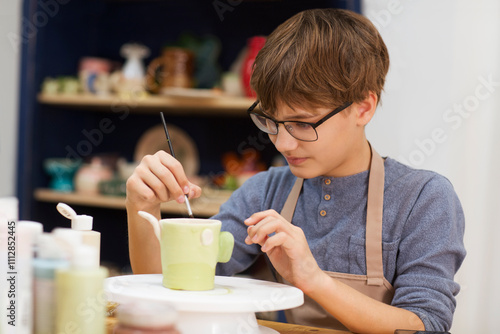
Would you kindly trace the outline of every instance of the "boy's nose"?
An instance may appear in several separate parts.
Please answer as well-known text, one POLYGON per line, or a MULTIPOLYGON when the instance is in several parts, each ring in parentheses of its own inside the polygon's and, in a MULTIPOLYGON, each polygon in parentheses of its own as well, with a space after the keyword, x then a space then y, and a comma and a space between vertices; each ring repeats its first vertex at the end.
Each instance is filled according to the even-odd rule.
POLYGON ((281 152, 290 151, 296 149, 298 145, 299 144, 297 139, 292 136, 286 129, 284 125, 285 124, 279 124, 278 133, 279 134, 274 135, 274 140, 272 140, 277 150, 281 152))

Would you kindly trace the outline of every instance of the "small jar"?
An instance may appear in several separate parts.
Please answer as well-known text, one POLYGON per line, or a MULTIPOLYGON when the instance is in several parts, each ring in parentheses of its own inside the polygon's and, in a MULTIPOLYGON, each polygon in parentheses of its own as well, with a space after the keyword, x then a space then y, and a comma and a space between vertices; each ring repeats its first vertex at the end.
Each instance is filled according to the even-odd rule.
POLYGON ((180 334, 176 327, 177 318, 177 314, 173 307, 166 303, 137 301, 119 305, 116 310, 116 315, 118 322, 113 332, 115 334, 180 334))
POLYGON ((74 183, 75 191, 79 193, 90 195, 96 195, 100 194, 99 187, 100 182, 105 181, 110 181, 113 177, 113 172, 111 168, 107 166, 102 162, 100 158, 93 157, 90 164, 85 164, 81 166, 76 173, 74 177, 74 183))

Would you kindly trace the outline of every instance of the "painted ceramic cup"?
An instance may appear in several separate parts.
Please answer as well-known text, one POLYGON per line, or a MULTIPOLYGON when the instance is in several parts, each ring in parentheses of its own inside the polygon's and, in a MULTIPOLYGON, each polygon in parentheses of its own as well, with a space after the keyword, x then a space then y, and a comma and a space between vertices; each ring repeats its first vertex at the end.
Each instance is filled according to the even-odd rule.
POLYGON ((217 262, 224 263, 229 261, 234 247, 234 236, 228 232, 221 232, 221 222, 213 219, 201 219, 181 218, 157 220, 153 215, 140 211, 140 215, 152 224, 161 247, 161 260, 164 286, 171 289, 197 291, 210 290, 214 288, 215 270, 217 262))

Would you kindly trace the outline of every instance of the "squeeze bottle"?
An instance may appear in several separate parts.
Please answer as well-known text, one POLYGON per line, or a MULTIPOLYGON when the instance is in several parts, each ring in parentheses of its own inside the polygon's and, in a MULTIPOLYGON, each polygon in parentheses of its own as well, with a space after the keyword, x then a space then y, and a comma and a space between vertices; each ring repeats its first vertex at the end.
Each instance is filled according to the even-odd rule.
POLYGON ((15 267, 8 267, 13 274, 8 276, 17 280, 17 287, 14 292, 17 303, 17 310, 16 329, 18 334, 31 334, 33 323, 33 292, 32 288, 33 282, 33 272, 32 263, 34 256, 35 239, 43 232, 43 226, 40 222, 26 221, 19 221, 16 225, 16 248, 15 252, 16 254, 15 267))
POLYGON ((58 203, 56 207, 59 212, 65 217, 71 220, 71 229, 75 230, 80 232, 82 236, 82 241, 84 245, 88 245, 94 248, 96 251, 95 255, 97 259, 97 263, 100 264, 100 248, 101 236, 99 232, 92 230, 93 220, 93 216, 83 215, 77 215, 75 211, 68 205, 64 203, 58 203))
POLYGON ((108 271, 105 267, 100 267, 95 255, 96 251, 95 248, 87 245, 76 245, 73 250, 70 268, 56 270, 55 278, 56 290, 56 333, 105 334, 105 322, 107 301, 104 292, 104 280, 108 275, 108 271))
POLYGON ((34 284, 34 334, 51 334, 55 333, 55 309, 56 305, 55 300, 55 273, 57 269, 65 268, 69 268, 69 254, 65 252, 53 234, 48 233, 44 233, 38 237, 36 242, 37 248, 37 253, 33 262, 34 284))
MULTIPOLYGON (((16 197, 0 197, 0 272, 3 275, 10 271, 8 268, 8 256, 14 255, 8 251, 9 245, 15 245, 15 226, 13 226, 18 219, 18 201, 16 197)), ((2 292, 0 296, 0 308, 2 311, 9 312, 8 308, 10 301, 8 297, 11 284, 7 279, 10 277, 0 279, 0 291, 2 292)), ((2 321, 0 321, 0 333, 5 334, 14 332, 16 329, 8 324, 9 318, 8 318, 9 313, 4 313, 7 317, 3 317, 2 321)))

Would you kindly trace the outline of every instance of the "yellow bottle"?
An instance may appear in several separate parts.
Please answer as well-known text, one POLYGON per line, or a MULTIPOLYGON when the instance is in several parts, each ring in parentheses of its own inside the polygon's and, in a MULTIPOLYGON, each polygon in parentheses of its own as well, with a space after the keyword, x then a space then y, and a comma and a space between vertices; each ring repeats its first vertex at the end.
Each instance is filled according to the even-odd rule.
POLYGON ((95 248, 87 245, 76 245, 71 255, 71 268, 56 270, 56 334, 62 333, 67 334, 105 334, 106 300, 103 289, 104 285, 104 280, 108 275, 107 268, 99 267, 99 263, 95 261, 95 248))

